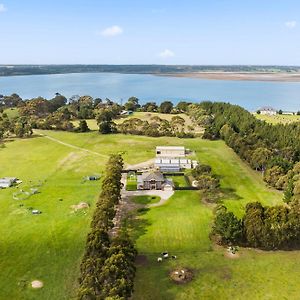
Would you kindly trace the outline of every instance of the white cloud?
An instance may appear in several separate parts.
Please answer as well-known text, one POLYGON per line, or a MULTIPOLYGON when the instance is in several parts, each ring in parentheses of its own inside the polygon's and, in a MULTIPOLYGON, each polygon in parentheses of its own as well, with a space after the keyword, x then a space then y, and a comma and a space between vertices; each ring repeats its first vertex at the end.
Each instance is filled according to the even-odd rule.
POLYGON ((159 56, 162 58, 168 58, 176 56, 174 55, 176 54, 172 51, 168 49, 167 49, 163 50, 163 51, 159 53, 159 56))
POLYGON ((285 21, 285 26, 290 29, 292 29, 296 27, 297 26, 297 22, 295 21, 287 21, 286 23, 285 21))
POLYGON ((3 5, 5 4, 0 3, 0 13, 3 12, 7 11, 7 8, 3 5))
POLYGON ((106 28, 100 32, 100 36, 101 35, 105 37, 111 37, 119 35, 123 33, 123 29, 120 27, 116 25, 106 28))

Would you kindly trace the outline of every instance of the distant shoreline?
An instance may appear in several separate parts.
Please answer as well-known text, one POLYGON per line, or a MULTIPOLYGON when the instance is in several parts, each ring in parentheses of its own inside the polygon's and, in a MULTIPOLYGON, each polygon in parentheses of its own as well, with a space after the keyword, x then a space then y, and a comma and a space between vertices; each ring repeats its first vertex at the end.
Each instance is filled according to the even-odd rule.
POLYGON ((156 76, 177 77, 185 78, 204 79, 220 80, 243 81, 259 81, 282 82, 300 82, 300 73, 294 73, 278 72, 274 73, 270 72, 194 72, 192 73, 171 73, 151 74, 156 76))

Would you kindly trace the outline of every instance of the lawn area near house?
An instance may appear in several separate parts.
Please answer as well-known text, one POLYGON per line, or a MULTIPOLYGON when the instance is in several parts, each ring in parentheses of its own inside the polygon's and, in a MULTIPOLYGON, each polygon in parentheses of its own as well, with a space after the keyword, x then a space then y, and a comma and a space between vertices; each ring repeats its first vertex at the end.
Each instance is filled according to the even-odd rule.
POLYGON ((134 174, 128 174, 127 177, 126 186, 126 190, 129 191, 133 191, 137 190, 137 176, 134 174))
POLYGON ((160 197, 156 196, 140 195, 142 196, 134 196, 132 199, 133 202, 137 204, 147 205, 150 204, 158 203, 160 201, 160 197))
POLYGON ((173 181, 173 182, 176 188, 177 187, 188 187, 190 186, 185 177, 185 176, 181 175, 183 176, 167 176, 168 179, 173 181))

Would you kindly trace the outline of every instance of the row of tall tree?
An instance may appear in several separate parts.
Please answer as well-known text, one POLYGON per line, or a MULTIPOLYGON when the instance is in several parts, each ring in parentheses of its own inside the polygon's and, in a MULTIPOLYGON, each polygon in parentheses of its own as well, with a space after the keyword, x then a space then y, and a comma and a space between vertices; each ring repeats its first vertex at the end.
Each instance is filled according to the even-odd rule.
POLYGON ((294 169, 297 163, 300 159, 300 124, 297 123, 272 125, 260 120, 244 109, 238 106, 225 103, 202 102, 189 107, 189 113, 191 117, 198 124, 205 126, 204 138, 213 139, 217 139, 222 138, 242 159, 246 160, 253 169, 261 172, 266 182, 270 185, 281 190, 285 190, 287 195, 284 200, 288 201, 293 200, 298 192, 297 188, 300 186, 298 172, 298 168, 294 169))
POLYGON ((136 251, 124 228, 116 237, 110 237, 109 231, 113 226, 113 219, 115 215, 115 206, 119 203, 121 196, 121 174, 123 166, 123 161, 121 155, 112 155, 109 159, 106 168, 106 174, 102 183, 102 191, 96 205, 91 224, 91 229, 88 235, 86 243, 85 252, 80 267, 81 275, 79 279, 78 299, 82 300, 101 299, 129 299, 133 290, 133 284, 135 273, 134 260, 135 262, 136 251))
POLYGON ((216 238, 222 245, 238 245, 271 250, 282 249, 287 250, 300 248, 300 200, 294 200, 289 207, 284 205, 269 207, 264 207, 261 203, 257 202, 248 203, 246 206, 245 213, 242 219, 238 219, 232 212, 228 211, 225 206, 220 206, 217 208, 212 232, 212 237, 216 238))

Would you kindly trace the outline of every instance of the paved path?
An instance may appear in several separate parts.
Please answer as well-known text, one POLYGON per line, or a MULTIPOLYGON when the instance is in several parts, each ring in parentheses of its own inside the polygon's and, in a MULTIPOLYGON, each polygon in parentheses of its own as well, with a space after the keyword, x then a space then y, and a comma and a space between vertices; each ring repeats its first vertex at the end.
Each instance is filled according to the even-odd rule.
POLYGON ((127 198, 135 196, 141 196, 145 195, 150 196, 157 196, 161 198, 161 200, 157 203, 155 203, 147 205, 147 207, 157 207, 162 205, 166 203, 169 198, 174 194, 174 191, 151 190, 143 190, 131 191, 127 191, 126 188, 127 174, 122 174, 122 177, 121 182, 123 183, 123 187, 121 192, 122 194, 122 198, 127 198))
POLYGON ((100 156, 104 158, 108 158, 110 156, 102 154, 101 154, 97 152, 92 151, 88 149, 80 147, 67 143, 55 138, 49 136, 45 134, 43 134, 35 130, 35 132, 39 135, 48 139, 54 142, 61 144, 70 148, 71 148, 82 151, 95 155, 100 156))

